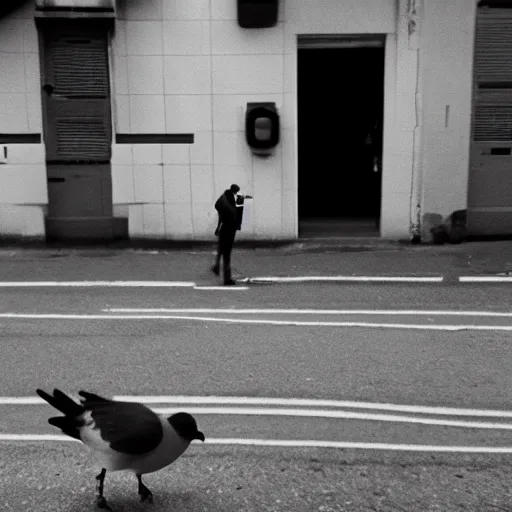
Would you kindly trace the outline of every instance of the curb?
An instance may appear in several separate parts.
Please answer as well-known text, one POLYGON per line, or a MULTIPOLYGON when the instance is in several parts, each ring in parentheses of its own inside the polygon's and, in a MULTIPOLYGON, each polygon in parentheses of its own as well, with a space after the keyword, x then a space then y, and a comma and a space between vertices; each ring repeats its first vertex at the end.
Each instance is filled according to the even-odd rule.
MULTIPOLYGON (((177 239, 136 239, 112 241, 97 240, 81 241, 73 240, 60 242, 40 240, 17 240, 7 239, 0 236, 0 250, 9 251, 35 250, 40 251, 74 251, 97 250, 126 251, 142 251, 153 250, 165 252, 174 251, 181 251, 216 250, 218 239, 181 240, 177 239)), ((436 245, 424 243, 419 246, 412 243, 408 240, 370 237, 301 238, 251 239, 242 237, 236 239, 235 248, 248 250, 263 249, 270 249, 294 252, 337 251, 344 252, 416 249, 440 248, 436 245)))

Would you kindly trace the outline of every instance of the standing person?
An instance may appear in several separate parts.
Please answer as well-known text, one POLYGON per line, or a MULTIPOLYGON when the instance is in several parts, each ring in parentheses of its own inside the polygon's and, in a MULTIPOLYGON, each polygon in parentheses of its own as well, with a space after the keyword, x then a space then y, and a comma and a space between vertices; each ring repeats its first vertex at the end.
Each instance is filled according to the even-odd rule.
POLYGON ((220 275, 220 260, 223 259, 223 271, 224 285, 231 286, 236 284, 231 275, 231 254, 236 232, 241 227, 237 213, 237 194, 240 190, 239 185, 233 184, 218 198, 215 204, 215 208, 219 215, 219 222, 215 233, 219 236, 217 253, 215 263, 211 269, 216 275, 220 275))

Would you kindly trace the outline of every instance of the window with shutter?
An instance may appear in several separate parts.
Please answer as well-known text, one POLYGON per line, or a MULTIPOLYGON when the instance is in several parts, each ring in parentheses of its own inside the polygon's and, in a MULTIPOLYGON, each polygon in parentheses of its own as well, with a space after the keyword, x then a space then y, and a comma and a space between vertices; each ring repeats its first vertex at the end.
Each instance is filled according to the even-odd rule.
POLYGON ((49 27, 45 34, 45 81, 44 88, 46 99, 46 132, 47 160, 54 162, 108 162, 111 157, 111 130, 109 70, 108 66, 107 31, 78 30, 74 27, 57 29, 49 27))
POLYGON ((473 142, 503 142, 512 141, 512 9, 481 7, 478 11, 476 29, 474 69, 475 94, 474 103, 473 142))
POLYGON ((104 38, 95 36, 87 38, 75 37, 76 38, 66 37, 56 41, 50 41, 49 52, 55 81, 54 85, 56 94, 62 95, 72 98, 78 97, 97 98, 106 98, 109 94, 108 71, 107 50, 104 38))
POLYGON ((512 141, 512 105, 477 105, 475 109, 474 130, 474 141, 512 141))
POLYGON ((512 9, 505 9, 506 2, 494 0, 480 3, 477 14, 474 61, 474 87, 472 137, 468 190, 467 224, 470 235, 507 235, 512 233, 512 145, 512 9))
POLYGON ((509 83, 512 88, 512 9, 485 9, 480 9, 477 19, 475 54, 475 78, 480 87, 492 86, 501 83, 509 83))

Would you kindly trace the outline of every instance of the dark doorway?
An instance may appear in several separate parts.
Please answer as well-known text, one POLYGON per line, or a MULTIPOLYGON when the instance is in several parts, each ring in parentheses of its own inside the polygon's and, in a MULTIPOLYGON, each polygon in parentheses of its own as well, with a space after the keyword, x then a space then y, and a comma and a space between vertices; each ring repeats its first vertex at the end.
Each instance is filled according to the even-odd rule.
POLYGON ((384 57, 384 47, 358 47, 354 48, 298 48, 298 166, 299 236, 373 235, 378 237, 381 200, 381 181, 384 57))

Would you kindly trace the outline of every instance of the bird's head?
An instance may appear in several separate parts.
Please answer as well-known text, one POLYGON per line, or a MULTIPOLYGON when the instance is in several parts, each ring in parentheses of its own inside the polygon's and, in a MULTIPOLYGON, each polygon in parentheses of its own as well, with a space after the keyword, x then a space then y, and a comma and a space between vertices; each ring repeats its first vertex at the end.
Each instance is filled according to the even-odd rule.
POLYGON ((198 430, 196 421, 190 414, 183 412, 178 413, 174 414, 167 419, 169 423, 176 431, 182 438, 190 442, 196 439, 204 442, 205 438, 204 434, 198 430))

